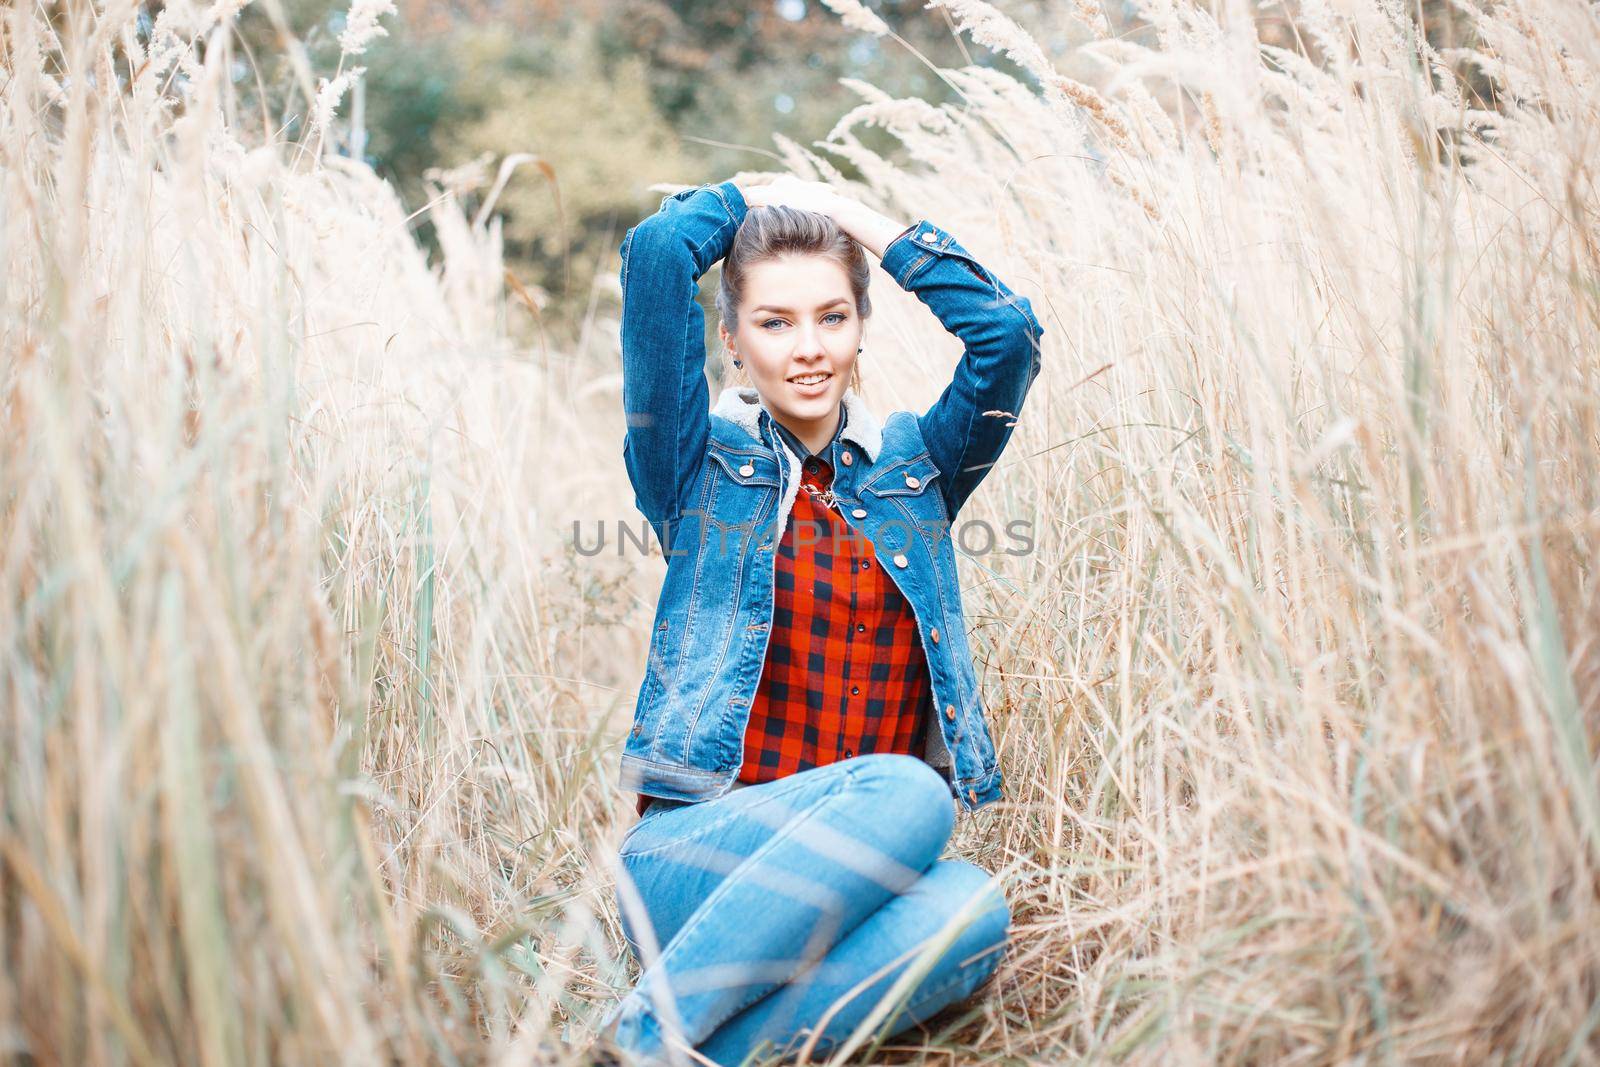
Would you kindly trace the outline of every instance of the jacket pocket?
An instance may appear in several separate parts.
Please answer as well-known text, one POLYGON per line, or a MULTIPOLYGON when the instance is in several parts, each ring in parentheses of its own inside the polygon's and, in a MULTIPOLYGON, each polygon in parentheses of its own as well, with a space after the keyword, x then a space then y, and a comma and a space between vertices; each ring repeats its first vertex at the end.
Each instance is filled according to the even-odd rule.
POLYGON ((635 738, 643 733, 644 720, 648 715, 652 705, 665 690, 671 671, 667 650, 672 647, 670 641, 670 619, 661 619, 654 629, 647 656, 647 664, 639 700, 639 715, 632 731, 635 738))
POLYGON ((923 495, 941 472, 927 452, 916 457, 896 464, 875 475, 861 489, 880 498, 923 495))
POLYGON ((750 452, 742 452, 713 448, 709 454, 727 480, 733 483, 754 486, 775 487, 779 485, 777 458, 750 452))

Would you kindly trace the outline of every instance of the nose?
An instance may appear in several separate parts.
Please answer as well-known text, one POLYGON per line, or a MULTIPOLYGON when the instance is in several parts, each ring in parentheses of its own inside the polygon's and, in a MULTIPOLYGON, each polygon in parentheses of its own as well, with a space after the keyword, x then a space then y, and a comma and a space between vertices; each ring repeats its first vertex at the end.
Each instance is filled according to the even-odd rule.
POLYGON ((814 323, 802 323, 796 334, 794 354, 800 360, 819 361, 826 357, 826 350, 823 344, 821 329, 814 323))

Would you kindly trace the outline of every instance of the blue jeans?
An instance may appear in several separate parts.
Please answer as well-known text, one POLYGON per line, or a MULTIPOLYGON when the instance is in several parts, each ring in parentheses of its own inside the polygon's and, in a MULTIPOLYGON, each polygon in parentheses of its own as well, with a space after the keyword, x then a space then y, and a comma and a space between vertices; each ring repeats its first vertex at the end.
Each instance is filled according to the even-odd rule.
POLYGON ((971 863, 939 858, 954 825, 953 798, 939 773, 915 756, 869 753, 695 803, 656 799, 622 839, 617 893, 624 934, 643 971, 636 987, 612 1009, 605 1021, 617 1042, 648 1062, 691 1062, 681 1048, 692 1047, 717 1064, 737 1065, 752 1051, 797 1051, 816 1033, 815 1053, 840 1045, 883 1000, 888 1013, 874 1022, 868 1038, 899 1033, 969 995, 997 969, 1011 915, 996 879, 971 863), (901 995, 884 1000, 899 977, 920 967, 901 995))

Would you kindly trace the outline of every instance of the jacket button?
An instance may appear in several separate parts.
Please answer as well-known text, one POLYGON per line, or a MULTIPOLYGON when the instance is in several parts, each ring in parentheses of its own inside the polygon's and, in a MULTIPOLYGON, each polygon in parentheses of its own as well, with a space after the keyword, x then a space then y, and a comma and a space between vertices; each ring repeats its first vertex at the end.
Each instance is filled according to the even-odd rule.
POLYGON ((947 704, 944 711, 946 718, 953 721, 956 716, 956 710, 954 704, 947 704))
POLYGON ((840 458, 841 463, 846 466, 849 466, 853 464, 853 459, 852 455, 849 451, 845 451, 840 458))
POLYGON ((642 726, 636 724, 631 731, 632 735, 636 737, 641 735, 642 731, 642 726))
POLYGON ((969 802, 976 803, 975 789, 970 786, 967 791, 969 802))
POLYGON ((937 627, 933 627, 930 632, 930 637, 933 643, 938 644, 940 640, 940 635, 937 627))
POLYGON ((752 464, 747 463, 739 468, 739 474, 744 477, 750 477, 754 472, 754 468, 752 464))
POLYGON ((922 240, 927 243, 933 243, 937 241, 937 235, 932 231, 922 234, 922 240))
POLYGON ((906 556, 902 554, 898 554, 893 557, 893 562, 897 567, 904 568, 908 566, 908 560, 906 556))
POLYGON ((919 487, 921 483, 917 477, 908 474, 905 479, 905 483, 908 488, 915 489, 919 487))
POLYGON ((853 517, 860 519, 865 518, 867 514, 866 509, 857 507, 852 512, 853 517))

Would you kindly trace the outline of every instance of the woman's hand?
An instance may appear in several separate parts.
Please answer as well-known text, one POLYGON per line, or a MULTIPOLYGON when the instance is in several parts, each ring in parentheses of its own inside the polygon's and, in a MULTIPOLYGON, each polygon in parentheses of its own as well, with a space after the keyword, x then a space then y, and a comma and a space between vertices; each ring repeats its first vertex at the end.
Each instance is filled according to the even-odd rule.
POLYGON ((907 227, 903 224, 893 221, 822 182, 806 181, 790 175, 781 175, 769 182, 738 186, 748 208, 782 206, 815 212, 830 218, 847 234, 880 258, 887 244, 907 227))
POLYGON ((790 175, 781 175, 767 183, 739 187, 748 207, 760 207, 783 206, 816 212, 832 218, 839 201, 843 199, 833 188, 822 182, 806 181, 790 175))

